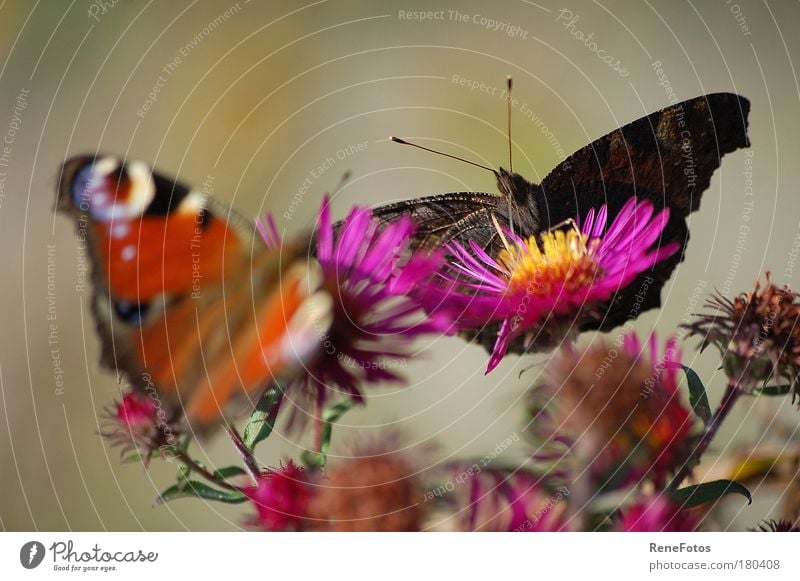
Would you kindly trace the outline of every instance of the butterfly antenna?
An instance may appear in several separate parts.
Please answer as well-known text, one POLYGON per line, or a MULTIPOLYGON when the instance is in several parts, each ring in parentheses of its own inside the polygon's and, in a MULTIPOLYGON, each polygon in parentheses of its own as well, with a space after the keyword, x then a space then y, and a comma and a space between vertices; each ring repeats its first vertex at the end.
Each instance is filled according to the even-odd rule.
MULTIPOLYGON (((506 98, 507 104, 507 129, 508 151, 509 172, 513 174, 512 145, 512 91, 513 83, 512 76, 508 75, 506 78, 507 84, 506 98)), ((510 196, 508 201, 509 211, 509 219, 510 231, 514 234, 513 210, 510 196)))
POLYGON ((352 174, 350 170, 346 170, 341 177, 337 185, 334 189, 331 194, 331 198, 335 197, 343 187, 350 179, 352 174))
POLYGON ((426 147, 418 144, 412 143, 397 137, 391 135, 390 139, 395 142, 404 145, 408 145, 414 147, 439 155, 460 161, 486 170, 492 172, 495 176, 499 178, 498 172, 494 169, 472 161, 453 155, 426 147))
POLYGON ((512 149, 512 125, 511 121, 512 113, 512 89, 513 83, 512 78, 509 74, 506 79, 507 81, 507 126, 508 148, 509 172, 513 174, 512 149))

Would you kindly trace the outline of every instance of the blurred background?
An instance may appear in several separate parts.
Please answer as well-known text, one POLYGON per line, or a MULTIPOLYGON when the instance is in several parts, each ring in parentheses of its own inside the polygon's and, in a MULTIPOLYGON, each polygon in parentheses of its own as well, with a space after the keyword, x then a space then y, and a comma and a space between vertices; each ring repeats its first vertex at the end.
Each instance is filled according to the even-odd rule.
MULTIPOLYGON (((800 5, 751 1, 650 3, 570 0, 566 5, 522 0, 447 3, 326 0, 307 2, 192 1, 184 2, 13 0, 0 3, 0 134, 6 135, 6 163, 0 169, 0 233, 5 267, 0 282, 0 530, 235 530, 244 527, 246 509, 186 500, 153 509, 155 495, 173 481, 175 467, 155 461, 148 471, 138 464, 123 464, 98 436, 98 415, 118 395, 117 377, 97 370, 99 349, 88 308, 90 294, 79 289, 78 248, 72 223, 52 212, 58 164, 71 155, 99 151, 140 159, 190 184, 212 183, 214 194, 252 217, 269 208, 289 233, 310 227, 324 192, 333 188, 347 169, 353 177, 334 199, 334 215, 340 219, 352 204, 376 204, 445 191, 497 191, 491 173, 386 141, 396 134, 494 167, 507 162, 506 107, 500 96, 506 74, 514 75, 517 104, 513 116, 515 170, 537 182, 567 154, 625 123, 670 104, 671 90, 680 100, 715 91, 735 91, 751 99, 750 133, 753 148, 727 156, 692 219, 688 256, 663 291, 664 309, 641 316, 635 328, 665 336, 715 288, 729 296, 749 289, 763 271, 772 270, 776 282, 800 286, 800 272, 793 271, 800 241, 800 93, 794 60, 800 53, 800 5), (573 31, 580 30, 615 60, 609 66, 573 31), (428 20, 413 17, 414 11, 435 11, 428 20)), ((402 431, 408 446, 420 447, 423 468, 454 458, 482 456, 523 426, 519 398, 540 372, 543 357, 509 357, 489 377, 483 377, 487 355, 479 348, 453 338, 433 341, 407 369, 407 387, 371 390, 366 408, 351 411, 336 430, 334 454, 389 428, 402 431)), ((771 402, 745 400, 711 452, 722 455, 749 450, 754 443, 796 455, 796 444, 785 447, 800 418, 788 399, 771 402)), ((714 528, 741 530, 782 512, 787 488, 755 484, 757 502, 748 507, 740 497, 727 499, 715 516, 714 528)), ((694 354, 694 343, 687 343, 685 360, 707 381, 713 405, 724 387, 716 353, 694 354)), ((304 443, 281 431, 258 450, 262 462, 275 465, 280 457, 297 456, 304 443)), ((235 462, 236 454, 223 436, 202 444, 202 457, 219 466, 235 462)), ((718 476, 728 469, 712 455, 703 470, 718 476)))

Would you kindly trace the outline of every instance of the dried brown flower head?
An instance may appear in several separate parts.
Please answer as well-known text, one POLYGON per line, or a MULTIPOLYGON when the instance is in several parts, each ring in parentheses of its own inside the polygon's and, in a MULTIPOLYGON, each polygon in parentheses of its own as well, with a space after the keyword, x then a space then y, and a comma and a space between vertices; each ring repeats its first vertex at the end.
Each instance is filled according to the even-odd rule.
POLYGON ((766 532, 800 532, 800 529, 797 524, 791 522, 786 520, 777 520, 779 521, 774 520, 765 520, 759 525, 757 529, 751 529, 755 531, 766 532))
POLYGON ((800 304, 797 294, 786 286, 780 287, 772 283, 767 271, 765 287, 757 280, 754 291, 738 295, 732 301, 718 294, 712 297, 707 303, 707 307, 715 311, 698 315, 697 321, 684 326, 689 332, 689 336, 702 336, 702 350, 713 344, 721 351, 726 374, 741 390, 749 392, 762 387, 769 382, 788 382, 794 399, 798 394, 798 377, 800 370, 800 304))
POLYGON ((586 480, 586 491, 628 485, 646 479, 662 484, 686 456, 693 440, 691 413, 682 401, 678 389, 681 355, 674 338, 667 341, 662 355, 653 336, 644 349, 634 334, 625 337, 617 347, 602 341, 580 354, 572 350, 562 351, 551 360, 544 379, 532 394, 532 434, 542 448, 536 459, 553 461, 555 465, 549 473, 568 479, 571 472, 580 472, 586 480))
POLYGON ((337 531, 420 531, 423 514, 423 490, 415 469, 405 456, 398 452, 375 452, 334 463, 320 482, 309 511, 320 530, 337 531))

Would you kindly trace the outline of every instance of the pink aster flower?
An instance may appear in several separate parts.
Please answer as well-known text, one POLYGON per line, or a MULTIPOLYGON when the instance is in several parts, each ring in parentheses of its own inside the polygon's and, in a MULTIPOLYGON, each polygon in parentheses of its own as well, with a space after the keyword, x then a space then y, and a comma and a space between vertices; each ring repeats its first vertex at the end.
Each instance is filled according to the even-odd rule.
POLYGON ((480 468, 477 463, 470 465, 457 465, 453 471, 452 482, 459 487, 455 496, 459 529, 467 531, 524 532, 553 532, 567 529, 567 507, 570 490, 565 486, 552 486, 541 477, 523 470, 480 468))
POLYGON ((111 442, 111 446, 121 446, 121 456, 125 459, 135 459, 137 454, 147 463, 156 451, 168 456, 176 444, 180 429, 177 423, 158 405, 156 400, 135 390, 129 390, 123 394, 122 400, 105 409, 104 418, 105 422, 100 434, 111 442))
POLYGON ((282 238, 278 230, 274 217, 271 213, 267 213, 263 218, 260 217, 256 219, 256 226, 258 231, 265 243, 268 249, 274 249, 279 248, 282 242, 282 238))
POLYGON ((588 212, 581 225, 573 224, 570 229, 550 231, 524 240, 508 231, 501 232, 507 247, 494 259, 472 241, 469 250, 455 241, 447 246, 453 257, 452 271, 445 276, 449 286, 445 296, 437 296, 439 304, 458 313, 458 326, 463 329, 472 329, 499 322, 501 326, 488 366, 487 374, 501 361, 511 341, 522 335, 531 341, 540 334, 555 343, 565 336, 563 329, 567 329, 582 316, 592 316, 593 307, 612 298, 616 291, 628 285, 640 274, 676 252, 680 245, 675 242, 653 249, 669 219, 668 208, 656 214, 651 203, 630 198, 607 229, 607 206, 588 212))
POLYGON ((616 530, 624 532, 692 532, 698 527, 698 520, 693 512, 683 509, 681 505, 665 495, 641 498, 622 512, 617 523, 616 530))
POLYGON ((122 399, 116 406, 116 417, 120 422, 133 431, 139 431, 147 428, 153 424, 156 416, 156 408, 153 400, 134 391, 129 391, 123 395, 122 399))
MULTIPOLYGON (((306 370, 291 382, 311 388, 305 392, 315 393, 318 407, 323 404, 329 389, 338 389, 359 403, 364 398, 358 386, 383 381, 398 381, 402 379, 397 371, 411 354, 409 341, 420 336, 445 332, 451 325, 451 320, 442 313, 426 315, 417 297, 418 288, 437 272, 442 263, 441 254, 411 250, 412 237, 417 227, 407 216, 388 224, 383 224, 366 208, 354 207, 341 223, 332 224, 328 197, 322 203, 315 239, 316 255, 322 276, 321 287, 331 298, 331 325, 319 330, 321 347, 316 357, 307 365, 306 370)), ((270 216, 258 226, 268 244, 278 244, 281 240, 270 216)))
POLYGON ((314 486, 307 473, 290 459, 284 467, 268 470, 258 477, 257 484, 244 491, 257 510, 257 516, 252 523, 263 530, 277 532, 298 531, 308 528, 308 508, 314 493, 314 486))

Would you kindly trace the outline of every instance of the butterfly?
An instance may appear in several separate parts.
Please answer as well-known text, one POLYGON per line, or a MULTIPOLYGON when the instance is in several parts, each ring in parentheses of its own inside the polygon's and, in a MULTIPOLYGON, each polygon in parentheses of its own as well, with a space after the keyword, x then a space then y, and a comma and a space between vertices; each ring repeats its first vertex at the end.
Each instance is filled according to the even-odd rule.
MULTIPOLYGON (((271 251, 256 233, 255 224, 219 201, 151 170, 145 163, 101 155, 75 157, 64 164, 60 173, 57 208, 73 218, 80 240, 86 241, 92 266, 92 311, 102 343, 101 366, 121 372, 135 387, 153 392, 177 416, 184 416, 193 425, 203 429, 219 420, 231 399, 256 393, 282 374, 290 374, 321 342, 330 314, 309 249, 313 239, 305 236, 271 251)), ((725 93, 699 97, 649 115, 603 137, 568 157, 538 185, 502 168, 495 172, 501 195, 467 192, 444 194, 377 207, 372 214, 387 223, 407 214, 417 223, 415 247, 438 248, 451 241, 474 241, 494 255, 502 248, 495 221, 525 236, 536 235, 607 203, 611 219, 631 196, 648 199, 658 208, 668 207, 673 211, 660 243, 679 242, 682 250, 615 295, 601 318, 583 323, 586 328, 612 329, 635 314, 660 306, 660 290, 683 256, 688 238, 687 215, 699 207, 700 198, 724 154, 749 145, 747 130, 748 100, 725 93)), ((486 327, 467 334, 491 350, 498 330, 486 327)), ((523 352, 529 347, 520 342, 509 347, 511 352, 523 352)))
MULTIPOLYGON (((670 208, 670 219, 658 244, 680 243, 680 251, 642 274, 627 287, 619 289, 613 298, 599 309, 600 317, 581 322, 581 328, 607 331, 648 310, 659 307, 661 290, 675 268, 684 258, 689 235, 686 220, 689 214, 699 208, 701 197, 725 154, 750 145, 747 132, 750 103, 746 98, 730 93, 714 93, 683 101, 634 121, 594 141, 566 158, 538 184, 503 168, 492 170, 495 174, 500 195, 476 192, 449 193, 408 200, 374 208, 374 215, 388 222, 408 214, 418 225, 415 242, 419 247, 438 248, 455 241, 467 246, 472 240, 494 257, 504 246, 496 225, 511 229, 524 238, 541 234, 607 204, 609 223, 632 196, 648 200, 658 209, 670 208)), ((466 338, 476 340, 491 352, 498 333, 495 325, 466 331, 466 338)), ((508 351, 519 353, 528 351, 531 347, 521 335, 508 351)))
POLYGON ((101 341, 101 366, 121 372, 134 386, 160 401, 162 408, 170 410, 170 420, 186 419, 192 427, 202 430, 222 419, 232 400, 251 395, 301 365, 322 338, 330 314, 316 263, 308 258, 308 236, 284 244, 278 249, 269 249, 256 233, 255 225, 218 200, 154 172, 144 163, 100 155, 74 157, 61 166, 56 208, 73 218, 80 241, 85 241, 92 267, 92 311, 101 341))

